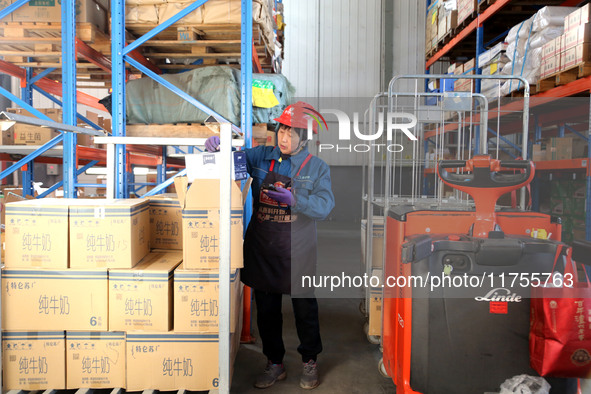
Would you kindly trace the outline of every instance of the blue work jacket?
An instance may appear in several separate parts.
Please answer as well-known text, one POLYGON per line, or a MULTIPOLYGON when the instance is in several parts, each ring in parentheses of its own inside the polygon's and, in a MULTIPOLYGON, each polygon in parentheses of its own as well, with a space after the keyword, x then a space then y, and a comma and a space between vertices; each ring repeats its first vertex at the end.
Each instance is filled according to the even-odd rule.
POLYGON ((261 186, 269 170, 272 160, 275 160, 274 172, 292 178, 293 191, 296 201, 296 205, 291 207, 292 213, 303 214, 314 220, 324 220, 334 207, 334 197, 331 187, 330 170, 328 165, 320 158, 313 156, 303 168, 298 176, 297 172, 309 153, 306 147, 295 155, 280 161, 281 154, 279 147, 259 146, 254 148, 245 150, 247 162, 247 171, 253 179, 252 185, 253 197, 257 206, 261 186))

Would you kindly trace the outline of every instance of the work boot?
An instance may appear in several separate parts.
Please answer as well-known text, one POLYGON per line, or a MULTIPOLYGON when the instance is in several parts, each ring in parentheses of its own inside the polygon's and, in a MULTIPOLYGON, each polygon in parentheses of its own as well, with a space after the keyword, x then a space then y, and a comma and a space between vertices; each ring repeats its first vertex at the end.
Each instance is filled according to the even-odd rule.
POLYGON ((300 387, 304 389, 312 389, 316 388, 319 384, 318 372, 317 363, 313 360, 311 360, 303 364, 303 373, 300 382, 300 387))
POLYGON ((274 364, 269 360, 263 373, 258 376, 254 385, 257 388, 262 389, 267 388, 273 385, 277 381, 282 380, 286 378, 286 372, 283 364, 274 364))

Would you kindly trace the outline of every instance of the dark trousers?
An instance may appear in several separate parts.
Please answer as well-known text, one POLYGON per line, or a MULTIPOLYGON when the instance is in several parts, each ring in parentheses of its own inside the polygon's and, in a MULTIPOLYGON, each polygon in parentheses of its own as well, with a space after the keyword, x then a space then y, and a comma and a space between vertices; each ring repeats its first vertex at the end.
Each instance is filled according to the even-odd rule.
MULTIPOLYGON (((263 352, 272 363, 281 365, 285 353, 285 349, 282 337, 282 327, 283 323, 282 312, 282 294, 272 293, 256 290, 254 292, 257 311, 257 324, 263 347, 263 352)), ((300 343, 297 349, 301 355, 303 362, 316 361, 316 357, 322 350, 322 346, 319 329, 318 306, 316 298, 292 298, 292 302, 297 332, 300 343)))

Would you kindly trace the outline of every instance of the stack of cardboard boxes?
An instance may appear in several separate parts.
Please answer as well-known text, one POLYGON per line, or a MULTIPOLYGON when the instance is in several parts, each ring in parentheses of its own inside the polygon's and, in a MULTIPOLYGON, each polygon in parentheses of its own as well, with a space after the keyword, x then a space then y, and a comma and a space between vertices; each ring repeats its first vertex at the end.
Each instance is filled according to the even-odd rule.
MULTIPOLYGON (((475 60, 474 58, 462 64, 455 64, 453 71, 454 75, 475 75, 475 60)), ((457 79, 454 84, 454 91, 461 92, 470 92, 474 90, 475 80, 471 79, 457 79)))
POLYGON ((446 10, 441 1, 436 1, 430 4, 427 14, 426 25, 426 44, 425 51, 427 55, 433 50, 437 48, 437 43, 441 41, 458 26, 458 10, 446 10))
POLYGON ((582 158, 586 156, 585 147, 586 149, 586 144, 581 144, 578 138, 574 137, 555 137, 543 139, 538 144, 534 144, 532 148, 532 161, 559 160, 568 160, 576 158, 582 158))
POLYGON ((435 1, 430 5, 427 13, 426 24, 426 45, 425 50, 427 55, 437 47, 438 35, 438 26, 439 18, 438 20, 439 10, 440 6, 439 1, 435 1))
MULTIPOLYGON (((123 387, 129 390, 208 390, 216 387, 218 379, 218 333, 219 195, 212 195, 211 190, 219 190, 219 181, 208 180, 207 185, 195 182, 190 189, 185 182, 179 198, 163 197, 122 200, 79 200, 45 199, 14 202, 6 205, 6 267, 2 273, 2 324, 4 376, 4 388, 25 390, 123 387)), ((237 268, 242 265, 242 197, 239 189, 233 193, 232 333, 238 332, 241 291, 237 268)), ((233 334, 233 356, 238 348, 238 335, 233 334)))
POLYGON ((591 5, 587 4, 568 15, 564 20, 564 34, 544 45, 542 51, 542 71, 541 78, 548 78, 554 74, 572 69, 588 62, 591 58, 591 24, 589 23, 591 14, 591 5))

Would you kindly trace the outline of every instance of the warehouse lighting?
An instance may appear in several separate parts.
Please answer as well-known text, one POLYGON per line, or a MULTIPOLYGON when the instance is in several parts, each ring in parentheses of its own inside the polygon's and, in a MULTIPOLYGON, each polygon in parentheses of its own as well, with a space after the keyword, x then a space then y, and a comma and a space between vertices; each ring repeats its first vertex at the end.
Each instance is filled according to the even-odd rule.
POLYGON ((98 130, 69 125, 53 121, 43 120, 38 118, 5 112, 0 112, 0 126, 3 132, 13 126, 16 122, 36 126, 49 128, 57 130, 66 131, 82 134, 86 134, 94 136, 105 136, 109 134, 104 130, 98 130))

